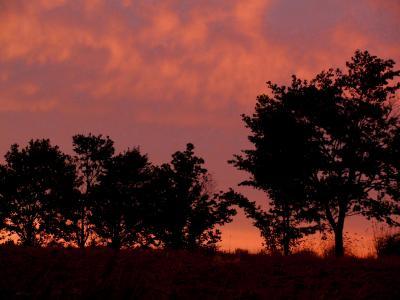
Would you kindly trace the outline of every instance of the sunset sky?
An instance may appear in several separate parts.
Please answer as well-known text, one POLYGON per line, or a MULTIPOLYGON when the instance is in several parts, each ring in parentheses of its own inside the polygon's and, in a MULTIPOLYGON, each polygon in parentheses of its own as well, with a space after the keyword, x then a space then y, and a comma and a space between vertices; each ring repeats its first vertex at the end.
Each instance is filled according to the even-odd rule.
MULTIPOLYGON (((218 190, 236 186, 246 175, 226 163, 231 156, 247 146, 247 134, 240 117, 240 113, 250 113, 254 107, 256 95, 266 92, 265 81, 270 80, 282 84, 288 82, 292 73, 306 79, 325 68, 342 67, 356 49, 368 50, 373 54, 400 62, 400 0, 180 0, 84 0, 0 0, 0 154, 4 154, 13 142, 24 144, 31 138, 47 137, 67 152, 71 152, 71 136, 77 133, 91 133, 110 135, 119 150, 139 145, 155 164, 168 161, 174 151, 184 149, 186 142, 194 143, 197 153, 205 158, 207 167, 215 180, 218 190)), ((223 249, 233 249, 239 247, 254 250, 262 247, 258 232, 240 212, 232 224, 223 227, 223 249)), ((371 234, 369 223, 356 219, 347 223, 347 230, 367 236, 371 234)), ((241 188, 245 194, 261 203, 265 200, 265 195, 241 188)))

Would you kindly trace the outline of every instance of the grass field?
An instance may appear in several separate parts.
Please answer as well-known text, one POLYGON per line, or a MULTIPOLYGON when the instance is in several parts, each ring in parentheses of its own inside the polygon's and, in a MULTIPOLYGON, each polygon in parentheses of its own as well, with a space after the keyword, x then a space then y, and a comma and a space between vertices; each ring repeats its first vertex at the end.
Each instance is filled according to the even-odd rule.
POLYGON ((400 299, 400 258, 374 259, 336 258, 321 258, 308 254, 300 254, 287 257, 240 254, 215 254, 157 251, 124 251, 116 252, 106 249, 87 249, 83 251, 76 249, 29 249, 17 247, 3 246, 0 250, 0 299, 16 298, 25 299, 61 298, 66 299, 87 298, 110 299, 282 299, 400 299))

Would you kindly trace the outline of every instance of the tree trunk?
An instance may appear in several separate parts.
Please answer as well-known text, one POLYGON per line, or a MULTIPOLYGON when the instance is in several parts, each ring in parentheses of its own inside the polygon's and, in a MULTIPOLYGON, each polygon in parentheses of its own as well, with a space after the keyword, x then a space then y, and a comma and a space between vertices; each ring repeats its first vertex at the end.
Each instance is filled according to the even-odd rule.
POLYGON ((284 229, 283 248, 284 252, 284 256, 288 256, 289 255, 291 251, 290 246, 290 230, 289 213, 290 213, 286 204, 285 202, 284 209, 284 225, 283 223, 284 229))
POLYGON ((284 228, 282 244, 283 248, 283 252, 284 256, 288 256, 290 253, 290 239, 289 234, 290 230, 288 222, 288 217, 286 216, 284 216, 283 228, 284 228))
POLYGON ((78 247, 82 249, 85 248, 85 234, 83 220, 82 218, 82 222, 79 234, 78 247))
POLYGON ((121 248, 121 242, 119 238, 113 238, 111 242, 111 245, 110 245, 112 249, 116 250, 120 250, 121 248))
POLYGON ((334 232, 335 238, 335 256, 338 257, 343 257, 344 255, 344 251, 343 232, 343 225, 340 225, 338 224, 334 232))
POLYGON ((26 231, 25 229, 26 235, 25 233, 26 237, 22 244, 23 246, 30 247, 34 246, 35 235, 34 232, 34 227, 33 222, 28 222, 30 223, 26 225, 26 231))
POLYGON ((79 237, 80 235, 78 242, 78 247, 82 249, 85 248, 84 233, 84 231, 81 227, 80 230, 79 237))
POLYGON ((122 245, 122 241, 120 229, 120 223, 117 223, 113 225, 111 236, 111 240, 110 247, 115 250, 120 250, 120 249, 122 245))
POLYGON ((81 208, 81 227, 79 228, 79 232, 78 247, 82 249, 85 248, 86 241, 85 234, 85 209, 83 205, 81 208))
POLYGON ((284 239, 283 248, 284 252, 284 256, 288 256, 290 254, 290 250, 289 241, 288 237, 285 237, 284 239))
POLYGON ((28 247, 32 247, 34 245, 32 235, 28 234, 26 238, 22 243, 23 246, 28 247))
POLYGON ((343 202, 342 202, 339 207, 339 215, 336 223, 332 215, 328 206, 326 206, 326 216, 334 232, 335 238, 335 256, 338 257, 343 257, 344 255, 344 250, 343 231, 346 212, 347 203, 343 202))

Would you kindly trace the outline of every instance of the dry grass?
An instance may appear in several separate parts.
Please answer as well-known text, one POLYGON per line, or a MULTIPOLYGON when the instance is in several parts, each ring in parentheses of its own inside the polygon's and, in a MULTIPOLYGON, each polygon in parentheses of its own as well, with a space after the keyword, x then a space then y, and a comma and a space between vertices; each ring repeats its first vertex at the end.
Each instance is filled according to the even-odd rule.
POLYGON ((400 299, 400 258, 374 259, 365 259, 347 258, 339 259, 318 257, 312 253, 306 251, 287 257, 248 254, 239 251, 235 254, 216 254, 160 251, 124 251, 116 252, 106 249, 87 249, 83 251, 76 249, 27 249, 4 245, 0 250, 0 299, 21 298, 58 298, 69 299, 86 298, 109 299, 113 298, 134 299, 311 299, 400 299))

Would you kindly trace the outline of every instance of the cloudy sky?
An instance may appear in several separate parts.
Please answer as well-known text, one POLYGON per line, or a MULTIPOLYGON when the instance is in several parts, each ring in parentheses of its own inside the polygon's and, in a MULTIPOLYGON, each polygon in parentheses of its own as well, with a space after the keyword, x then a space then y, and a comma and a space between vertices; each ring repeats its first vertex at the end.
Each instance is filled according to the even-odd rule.
MULTIPOLYGON (((252 112, 257 94, 266 92, 265 83, 268 79, 281 84, 287 83, 292 73, 304 78, 309 78, 321 70, 331 67, 342 67, 356 49, 366 49, 375 55, 400 61, 400 2, 396 0, 187 0, 69 0, 0 0, 0 153, 4 154, 12 142, 24 144, 31 138, 48 137, 67 152, 71 151, 71 136, 76 133, 99 133, 110 135, 116 142, 118 149, 139 145, 156 164, 168 160, 172 152, 184 148, 186 142, 193 142, 199 155, 204 157, 219 189, 235 186, 244 176, 225 162, 247 145, 246 132, 239 114, 252 112)), ((224 248, 259 248, 261 241, 256 231, 240 213, 233 223, 224 228, 224 248)), ((348 231, 366 232, 366 223, 355 220, 348 223, 348 231)), ((247 195, 261 202, 265 196, 244 189, 247 195)))

